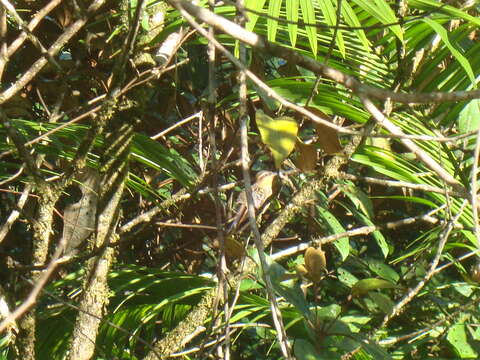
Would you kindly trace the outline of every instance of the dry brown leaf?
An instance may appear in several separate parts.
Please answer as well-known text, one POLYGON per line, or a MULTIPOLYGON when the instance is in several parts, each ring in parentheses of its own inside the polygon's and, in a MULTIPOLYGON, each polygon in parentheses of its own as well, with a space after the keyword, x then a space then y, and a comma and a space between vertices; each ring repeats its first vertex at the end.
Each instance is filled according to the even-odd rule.
POLYGON ((245 254, 245 248, 243 244, 237 240, 232 236, 227 236, 225 239, 225 252, 228 257, 235 258, 240 258, 244 256, 245 254))
POLYGON ((298 156, 296 160, 296 165, 301 171, 306 172, 311 172, 316 170, 317 160, 318 162, 318 156, 316 146, 312 144, 307 144, 303 143, 300 139, 297 139, 296 145, 298 152, 298 156))
MULTIPOLYGON (((339 140, 338 133, 335 129, 315 122, 315 126, 318 138, 318 142, 322 149, 326 154, 330 155, 338 153, 342 151, 342 147, 339 140)), ((324 119, 327 119, 331 121, 330 117, 321 111, 315 108, 311 107, 306 107, 306 109, 318 116, 324 119)))

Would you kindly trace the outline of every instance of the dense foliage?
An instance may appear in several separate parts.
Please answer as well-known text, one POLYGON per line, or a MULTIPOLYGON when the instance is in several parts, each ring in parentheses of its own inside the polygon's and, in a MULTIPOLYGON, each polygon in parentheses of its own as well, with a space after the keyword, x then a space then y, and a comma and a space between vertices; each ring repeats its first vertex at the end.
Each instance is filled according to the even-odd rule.
POLYGON ((240 2, 140 1, 6 1, 1 0, 0 23, 0 322, 23 304, 29 306, 12 322, 0 324, 0 359, 156 359, 174 355, 179 358, 274 359, 286 357, 301 359, 478 359, 480 352, 479 302, 480 264, 480 233, 477 198, 480 145, 480 92, 476 90, 480 71, 480 4, 476 1, 396 0, 247 0, 240 2), (252 194, 263 247, 245 210, 252 194), (240 141, 248 118, 248 147, 240 141), (242 172, 242 163, 250 169, 252 188, 242 172), (247 31, 262 36, 249 41, 247 31))

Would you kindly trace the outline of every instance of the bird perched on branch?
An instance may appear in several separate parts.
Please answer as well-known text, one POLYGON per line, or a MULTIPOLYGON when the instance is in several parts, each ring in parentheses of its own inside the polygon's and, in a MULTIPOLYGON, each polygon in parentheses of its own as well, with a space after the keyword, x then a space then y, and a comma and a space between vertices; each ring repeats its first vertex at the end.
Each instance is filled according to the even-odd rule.
MULTIPOLYGON (((275 181, 278 174, 274 172, 262 170, 256 174, 255 182, 252 186, 252 194, 255 210, 258 211, 257 215, 262 213, 267 209, 268 205, 267 199, 269 201, 275 191, 275 181)), ((245 190, 238 195, 236 203, 236 212, 235 216, 228 226, 226 234, 231 234, 241 228, 246 222, 248 218, 247 205, 247 199, 245 190)))

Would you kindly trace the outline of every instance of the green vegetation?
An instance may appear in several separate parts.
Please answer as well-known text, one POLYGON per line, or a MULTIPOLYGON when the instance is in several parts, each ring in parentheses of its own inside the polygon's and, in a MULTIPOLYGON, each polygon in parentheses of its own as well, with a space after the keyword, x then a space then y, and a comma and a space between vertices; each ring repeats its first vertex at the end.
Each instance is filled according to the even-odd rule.
POLYGON ((254 0, 217 2, 180 0, 0 1, 0 359, 293 359, 476 359, 480 357, 480 227, 479 223, 480 91, 476 89, 480 72, 480 5, 479 1, 394 0, 254 0))

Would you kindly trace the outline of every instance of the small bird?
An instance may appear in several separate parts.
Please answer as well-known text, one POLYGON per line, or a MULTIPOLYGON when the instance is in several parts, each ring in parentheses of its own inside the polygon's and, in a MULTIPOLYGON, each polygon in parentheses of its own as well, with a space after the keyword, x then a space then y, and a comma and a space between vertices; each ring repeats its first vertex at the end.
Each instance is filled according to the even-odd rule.
MULTIPOLYGON (((255 182, 252 186, 252 194, 255 210, 260 212, 260 214, 266 210, 267 206, 266 202, 270 199, 274 192, 274 181, 278 174, 274 172, 262 170, 256 174, 255 182)), ((248 218, 246 193, 244 189, 238 196, 236 203, 236 212, 235 216, 229 225, 226 233, 230 234, 241 228, 248 218)))

